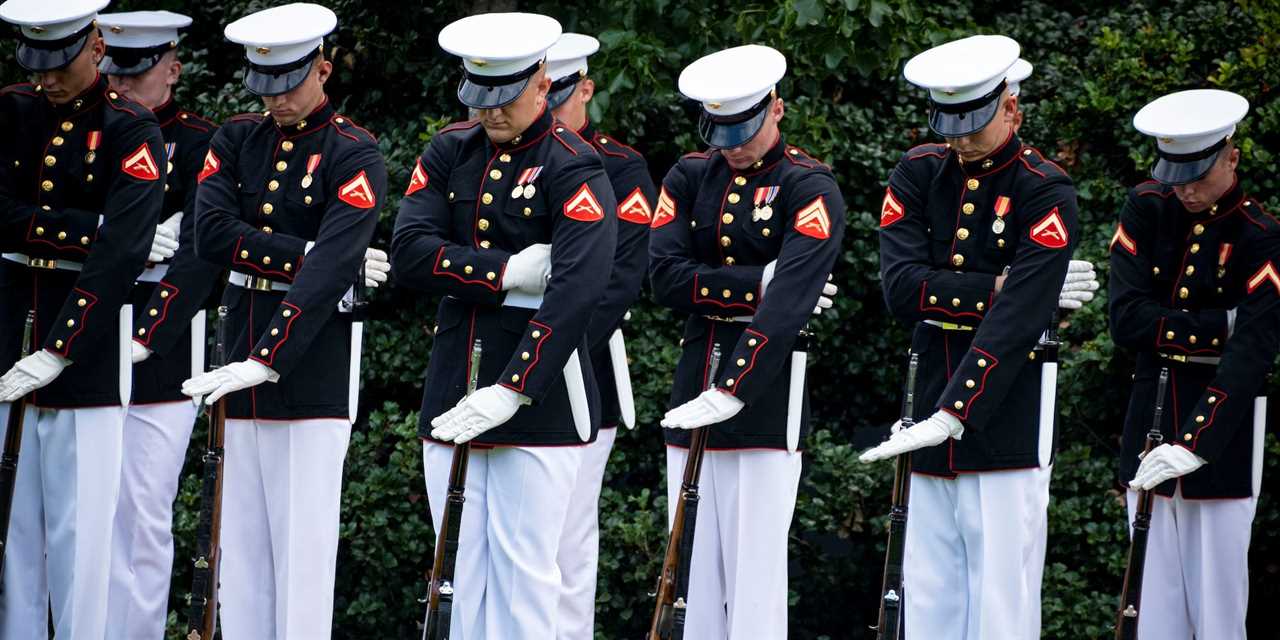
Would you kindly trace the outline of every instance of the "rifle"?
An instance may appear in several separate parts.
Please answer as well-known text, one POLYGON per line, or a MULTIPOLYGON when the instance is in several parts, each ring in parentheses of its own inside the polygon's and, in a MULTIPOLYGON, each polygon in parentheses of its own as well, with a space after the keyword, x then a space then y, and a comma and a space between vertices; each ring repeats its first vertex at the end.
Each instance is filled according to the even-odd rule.
MULTIPOLYGON (((902 598, 904 590, 903 568, 910 484, 911 456, 909 452, 898 455, 895 461, 895 472, 889 519, 889 530, 882 584, 882 593, 877 626, 877 640, 899 640, 902 619, 902 598)), ((919 355, 913 352, 910 357, 903 418, 901 419, 902 429, 913 425, 915 383, 919 364, 919 355)))
MULTIPOLYGON (((1154 494, 1146 490, 1138 490, 1137 495, 1138 504, 1133 524, 1133 528, 1122 592, 1116 620, 1116 640, 1132 640, 1136 639, 1147 545, 1151 523, 1154 494)), ((1169 375, 1168 368, 1162 368, 1159 377, 1152 427, 1147 433, 1144 454, 1148 454, 1164 440, 1161 428, 1164 397, 1169 375)))
MULTIPOLYGON (((206 452, 203 456, 203 477, 201 495, 201 510, 197 527, 197 557, 194 563, 191 593, 188 598, 187 640, 213 640, 217 626, 218 598, 220 559, 220 533, 222 510, 223 469, 225 436, 225 396, 207 408, 208 435, 206 452)), ((210 371, 223 366, 226 360, 226 320, 229 309, 225 306, 219 306, 215 328, 215 343, 210 371)))
MULTIPOLYGON (((710 432, 710 426, 694 428, 684 469, 681 490, 675 512, 662 567, 654 594, 657 600, 647 640, 683 640, 686 618, 690 568, 699 497, 699 481, 701 468, 710 432)), ((714 389, 721 356, 720 346, 714 343, 708 366, 706 390, 714 389)))
MULTIPOLYGON (((0 575, 2 577, 7 548, 7 541, 19 458, 22 442, 26 397, 16 399, 10 404, 4 441, 3 453, 0 457, 0 575)), ((35 311, 28 312, 25 320, 19 358, 29 355, 32 349, 35 311)))
MULTIPOLYGON (((450 634, 452 607, 455 595, 454 580, 462 517, 465 500, 465 486, 470 450, 470 442, 455 444, 451 463, 447 496, 442 515, 442 526, 438 533, 432 568, 428 577, 429 585, 428 605, 423 628, 423 640, 448 640, 450 634)), ((481 340, 477 338, 473 341, 466 394, 471 395, 477 388, 482 352, 481 340)))

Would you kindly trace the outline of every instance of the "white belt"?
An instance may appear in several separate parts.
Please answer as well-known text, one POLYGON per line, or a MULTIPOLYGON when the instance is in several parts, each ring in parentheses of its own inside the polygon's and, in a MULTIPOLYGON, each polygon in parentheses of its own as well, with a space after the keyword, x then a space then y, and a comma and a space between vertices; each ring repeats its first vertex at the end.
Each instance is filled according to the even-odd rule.
POLYGON ((2 253, 0 256, 7 260, 28 266, 32 268, 55 270, 82 271, 83 267, 82 263, 67 260, 55 259, 34 258, 21 253, 2 253))
POLYGON ((252 290, 261 291, 272 291, 285 292, 291 290, 291 285, 270 280, 262 277, 252 276, 240 272, 232 271, 228 274, 228 283, 233 285, 252 290))
POLYGON ((930 319, 925 319, 923 323, 950 331, 974 331, 974 327, 953 323, 939 321, 930 319))
POLYGON ((137 278, 136 281, 141 282, 145 282, 156 283, 160 282, 167 273, 169 266, 168 264, 158 264, 144 270, 137 278))
POLYGON ((1158 355, 1162 358, 1182 363, 1189 363, 1211 365, 1218 366, 1222 358, 1218 357, 1190 356, 1173 354, 1168 354, 1158 351, 1158 355))

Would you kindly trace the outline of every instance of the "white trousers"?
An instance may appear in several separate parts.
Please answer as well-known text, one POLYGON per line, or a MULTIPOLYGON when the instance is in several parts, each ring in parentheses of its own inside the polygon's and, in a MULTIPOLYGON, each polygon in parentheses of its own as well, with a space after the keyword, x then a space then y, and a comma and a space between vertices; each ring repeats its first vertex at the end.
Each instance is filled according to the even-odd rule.
POLYGON ((933 640, 1039 640, 1039 583, 1043 568, 1048 468, 962 474, 953 480, 912 474, 904 562, 905 584, 905 636, 933 640))
POLYGON ((559 605, 558 640, 592 640, 594 636, 594 618, 599 549, 599 499, 607 462, 617 434, 618 428, 599 429, 597 440, 583 448, 583 460, 571 498, 556 560, 562 576, 562 589, 559 605))
MULTIPOLYGON (((1140 640, 1245 640, 1249 590, 1248 555, 1257 498, 1202 500, 1184 500, 1179 489, 1173 498, 1155 497, 1145 565, 1138 634, 1140 640)), ((1131 528, 1137 504, 1136 492, 1129 491, 1127 503, 1131 528)))
MULTIPOLYGON (((572 447, 503 447, 470 451, 455 577, 450 640, 547 640, 557 637, 561 576, 556 560, 559 541, 585 448, 572 447)), ((432 520, 437 532, 442 525, 453 447, 426 442, 423 449, 424 472, 432 520)))
MULTIPOLYGON (((48 613, 51 605, 56 638, 72 640, 99 640, 105 637, 113 518, 120 479, 121 449, 124 409, 120 407, 73 409, 38 409, 27 406, 20 454, 0 601, 0 640, 48 640, 48 613)), ((0 405, 0 432, 6 430, 9 404, 0 405)))
POLYGON ((115 516, 107 633, 107 640, 159 639, 164 636, 174 555, 172 530, 173 508, 181 472, 197 412, 191 399, 174 402, 130 406, 126 413, 120 493, 115 516))
MULTIPOLYGON (((788 536, 802 464, 802 454, 776 450, 706 451, 700 478, 700 499, 694 533, 685 637, 700 640, 784 640, 788 634, 788 536)), ((673 523, 688 450, 667 446, 668 531, 673 523)))
POLYGON ((343 466, 352 428, 346 419, 314 419, 294 421, 230 420, 226 420, 221 552, 220 622, 225 640, 326 640, 331 634, 343 466))

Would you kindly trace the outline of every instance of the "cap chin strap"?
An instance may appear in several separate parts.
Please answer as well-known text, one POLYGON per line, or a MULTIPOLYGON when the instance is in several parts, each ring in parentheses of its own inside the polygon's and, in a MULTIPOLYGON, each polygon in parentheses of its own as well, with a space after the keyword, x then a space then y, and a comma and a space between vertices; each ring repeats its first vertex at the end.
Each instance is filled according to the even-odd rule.
POLYGON ((515 83, 530 77, 542 66, 544 59, 540 59, 528 67, 515 73, 502 76, 491 76, 475 74, 463 67, 466 80, 476 85, 488 87, 494 87, 503 86, 515 83))
POLYGON ((931 100, 934 109, 940 112, 950 114, 965 114, 981 108, 1000 96, 1007 87, 1007 81, 1003 81, 991 91, 977 98, 967 101, 959 103, 949 104, 940 103, 935 100, 931 100))
POLYGON ((1227 136, 1213 145, 1203 150, 1184 154, 1174 154, 1157 149, 1158 156, 1170 162, 1177 163, 1188 163, 1202 160, 1216 154, 1225 147, 1231 136, 1227 136))
POLYGON ((577 84, 584 76, 580 71, 578 71, 552 82, 549 92, 556 92, 577 84))
POLYGON ((762 100, 745 111, 737 114, 727 115, 715 115, 703 109, 703 118, 709 122, 718 125, 732 125, 747 121, 753 118, 768 107, 774 98, 774 93, 770 92, 762 100))
POLYGON ((302 68, 308 65, 319 56, 323 48, 322 46, 317 48, 307 55, 296 61, 279 65, 261 65, 248 60, 248 67, 255 72, 273 76, 280 76, 302 68))

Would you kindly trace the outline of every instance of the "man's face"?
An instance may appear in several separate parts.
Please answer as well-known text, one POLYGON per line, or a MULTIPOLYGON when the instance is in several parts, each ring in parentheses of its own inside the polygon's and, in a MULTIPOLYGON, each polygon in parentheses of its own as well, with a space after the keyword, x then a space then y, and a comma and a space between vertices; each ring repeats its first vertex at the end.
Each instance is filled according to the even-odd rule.
POLYGON ((180 78, 181 65, 172 51, 164 54, 156 65, 141 74, 130 76, 107 75, 111 87, 119 93, 153 110, 165 104, 172 96, 172 88, 180 78))
POLYGON ((314 61, 310 72, 303 82, 289 92, 276 96, 262 96, 264 105, 276 122, 282 126, 295 125, 320 106, 324 99, 324 85, 332 71, 332 63, 322 57, 314 61))
POLYGON ((529 127, 541 114, 546 102, 546 96, 550 86, 550 78, 545 74, 545 67, 536 72, 530 79, 523 93, 514 101, 502 107, 490 109, 478 109, 479 120, 491 141, 501 144, 509 142, 529 127))
POLYGON ((78 56, 64 68, 37 74, 38 81, 42 87, 47 99, 55 105, 66 104, 88 89, 98 77, 97 66, 106 51, 101 36, 95 31, 88 35, 88 41, 78 56))
POLYGON ((1006 93, 1001 96, 1001 105, 992 121, 982 129, 971 135, 946 139, 952 149, 956 151, 964 162, 980 160, 991 154, 1005 142, 1014 129, 1015 123, 1020 124, 1019 110, 1016 97, 1010 96, 1006 93))
POLYGON ((579 129, 587 123, 587 111, 588 105, 594 94, 594 81, 590 78, 582 78, 577 83, 574 90, 564 102, 553 110, 553 114, 556 118, 564 122, 574 129, 579 129))
POLYGON ((1233 147, 1228 152, 1222 152, 1207 174, 1199 180, 1187 184, 1175 186, 1174 191, 1186 210, 1192 213, 1199 213, 1209 209, 1235 184, 1235 172, 1239 159, 1239 150, 1233 147))
POLYGON ((785 114, 785 106, 782 98, 775 98, 768 108, 769 113, 762 124, 761 129, 748 143, 740 147, 721 149, 722 154, 730 166, 736 170, 746 169, 759 160, 777 143, 779 131, 779 123, 785 114))

